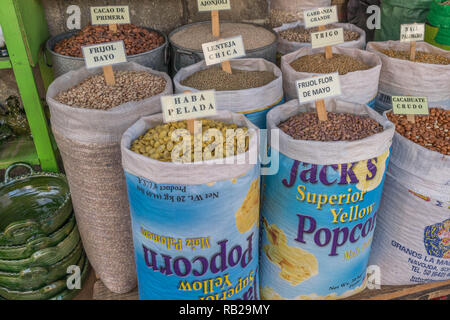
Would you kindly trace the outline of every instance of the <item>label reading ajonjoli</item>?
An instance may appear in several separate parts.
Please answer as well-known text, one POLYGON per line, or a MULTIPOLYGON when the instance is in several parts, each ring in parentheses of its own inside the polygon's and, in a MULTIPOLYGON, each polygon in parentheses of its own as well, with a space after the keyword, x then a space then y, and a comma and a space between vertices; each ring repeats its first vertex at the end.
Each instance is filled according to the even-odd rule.
POLYGON ((422 97, 400 96, 392 96, 393 114, 427 115, 429 114, 428 101, 426 97, 422 97))
POLYGON ((301 104, 306 103, 313 101, 329 98, 341 95, 341 88, 338 73, 334 73, 318 77, 315 77, 297 81, 296 84, 298 90, 298 94, 299 100, 301 104))
POLYGON ((166 96, 161 97, 164 122, 172 122, 185 120, 205 117, 215 115, 217 112, 215 100, 215 93, 214 89, 209 91, 204 91, 181 94, 182 95, 166 96))
POLYGON ((344 33, 343 28, 335 28, 337 29, 332 29, 311 33, 311 44, 313 49, 328 46, 338 45, 339 44, 344 43, 344 33))
POLYGON ((401 42, 420 41, 424 41, 425 31, 425 24, 402 24, 401 27, 401 31, 400 40, 401 42))
POLYGON ((120 24, 129 24, 130 20, 129 7, 127 6, 104 6, 100 7, 90 7, 91 15, 91 21, 92 25, 97 25, 120 24))
POLYGON ((213 42, 206 43, 202 44, 202 47, 205 58, 206 65, 212 65, 220 63, 229 60, 242 57, 246 55, 244 46, 242 36, 237 36, 235 37, 229 38, 213 42))
POLYGON ((198 6, 199 12, 209 11, 218 10, 227 10, 231 9, 230 0, 198 0, 198 6))
POLYGON ((127 62, 126 53, 123 40, 116 42, 111 42, 95 45, 82 47, 83 56, 84 56, 87 69, 117 64, 127 62))
POLYGON ((318 26, 325 25, 338 22, 337 6, 329 6, 331 7, 326 7, 305 11, 304 14, 305 28, 310 28, 318 26))

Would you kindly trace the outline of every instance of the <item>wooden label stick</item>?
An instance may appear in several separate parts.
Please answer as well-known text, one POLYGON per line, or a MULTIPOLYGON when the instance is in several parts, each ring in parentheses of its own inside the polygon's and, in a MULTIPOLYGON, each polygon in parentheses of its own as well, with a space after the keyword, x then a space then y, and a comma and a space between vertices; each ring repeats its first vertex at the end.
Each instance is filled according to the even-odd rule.
POLYGON ((219 38, 220 36, 220 26, 219 15, 219 11, 217 10, 212 10, 211 13, 212 29, 212 33, 214 37, 219 38))
POLYGON ((411 41, 410 44, 410 59, 411 61, 415 61, 416 55, 416 41, 411 41))
POLYGON ((315 102, 315 106, 318 114, 319 121, 326 121, 328 120, 327 113, 325 105, 325 101, 323 100, 318 100, 315 102))
POLYGON ((110 30, 115 33, 117 32, 117 24, 109 24, 109 30, 110 30))
POLYGON ((407 120, 412 123, 415 123, 415 115, 413 114, 408 114, 407 116, 407 120))
MULTIPOLYGON (((326 59, 328 59, 332 58, 333 54, 332 53, 332 47, 330 46, 326 46, 325 49, 325 55, 326 59)), ((324 25, 322 25, 318 27, 319 31, 324 31, 326 30, 326 26, 324 25)))
POLYGON ((108 85, 113 86, 111 85, 115 85, 115 78, 112 65, 107 65, 109 66, 105 66, 101 67, 103 68, 104 77, 107 84, 108 85))
MULTIPOLYGON (((187 122, 187 128, 191 135, 194 135, 195 123, 195 119, 188 119, 186 120, 187 122)), ((190 93, 193 91, 189 90, 185 90, 184 93, 190 93)))

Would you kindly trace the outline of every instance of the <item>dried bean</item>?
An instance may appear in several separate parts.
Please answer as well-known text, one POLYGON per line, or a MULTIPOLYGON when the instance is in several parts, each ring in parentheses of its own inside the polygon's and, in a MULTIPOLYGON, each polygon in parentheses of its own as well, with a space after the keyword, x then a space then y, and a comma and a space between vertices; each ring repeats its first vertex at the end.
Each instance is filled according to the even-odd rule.
POLYGON ((322 52, 315 54, 303 56, 298 59, 294 61, 290 64, 297 72, 316 73, 331 73, 338 72, 340 76, 351 72, 370 69, 372 67, 357 59, 350 56, 339 54, 333 54, 333 57, 327 60, 322 52))
MULTIPOLYGON (((450 63, 450 58, 431 53, 424 52, 420 51, 416 51, 416 57, 414 62, 418 62, 430 64, 449 65, 450 63)), ((410 51, 388 50, 381 50, 382 53, 390 57, 405 60, 410 60, 410 51)))

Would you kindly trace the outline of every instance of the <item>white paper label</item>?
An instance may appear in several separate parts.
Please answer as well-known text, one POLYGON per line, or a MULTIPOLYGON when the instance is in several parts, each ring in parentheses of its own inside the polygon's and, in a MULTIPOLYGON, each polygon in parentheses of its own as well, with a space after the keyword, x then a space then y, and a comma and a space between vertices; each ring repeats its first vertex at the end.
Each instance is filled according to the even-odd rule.
POLYGON ((103 6, 99 7, 90 7, 91 17, 91 21, 92 25, 98 25, 121 24, 129 24, 130 22, 129 6, 103 6))
POLYGON ((203 91, 180 94, 181 95, 165 96, 161 97, 162 108, 164 121, 165 123, 192 119, 202 118, 214 115, 217 113, 215 98, 215 90, 210 90, 208 91, 203 91))
POLYGON ((338 15, 337 6, 326 7, 320 8, 304 11, 304 16, 305 28, 310 28, 329 24, 338 22, 338 15))
POLYGON ((339 77, 338 73, 333 73, 325 75, 322 76, 314 77, 302 80, 298 80, 296 83, 300 104, 308 103, 309 102, 334 97, 341 95, 341 89, 339 77))
POLYGON ((123 41, 117 41, 82 47, 82 50, 85 61, 86 67, 88 69, 100 67, 122 63, 127 62, 126 52, 123 41))
POLYGON ((203 53, 205 57, 206 66, 212 65, 236 58, 244 57, 246 55, 244 46, 242 36, 238 36, 234 37, 212 42, 202 44, 203 53))
POLYGON ((402 24, 401 26, 401 30, 400 41, 403 42, 420 41, 424 41, 425 31, 425 24, 402 24))
POLYGON ((198 0, 198 8, 199 12, 211 11, 216 10, 227 10, 231 9, 231 6, 230 1, 232 0, 198 0))
POLYGON ((429 115, 429 110, 427 97, 423 97, 401 96, 392 96, 392 100, 393 112, 394 114, 419 115, 429 115))
POLYGON ((311 33, 311 44, 313 49, 327 46, 331 46, 340 44, 344 43, 344 32, 343 28, 335 28, 337 29, 332 29, 311 33))

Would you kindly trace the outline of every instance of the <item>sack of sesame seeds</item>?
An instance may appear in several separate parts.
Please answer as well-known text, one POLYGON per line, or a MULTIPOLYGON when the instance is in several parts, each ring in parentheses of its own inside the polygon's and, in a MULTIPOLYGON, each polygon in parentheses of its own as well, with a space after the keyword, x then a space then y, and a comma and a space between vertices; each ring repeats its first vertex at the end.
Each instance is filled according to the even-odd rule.
MULTIPOLYGON (((175 125, 181 130, 181 122, 164 125, 162 113, 142 118, 124 133, 121 145, 123 166, 126 178, 132 221, 132 225, 140 299, 147 300, 255 300, 259 298, 258 244, 259 236, 260 165, 257 159, 258 139, 258 130, 245 116, 227 111, 219 111, 217 115, 203 121, 214 120, 248 129, 250 133, 247 152, 230 157, 191 163, 179 163, 168 160, 162 161, 149 157, 147 153, 136 153, 134 147, 136 141, 149 140, 157 131, 157 141, 151 142, 152 146, 158 146, 161 140, 167 147, 175 125)), ((202 132, 196 131, 196 138, 201 135, 203 148, 209 131, 203 123, 202 132)), ((188 134, 182 141, 192 145, 187 140, 188 134)))
POLYGON ((350 58, 363 66, 369 69, 352 71, 352 66, 346 61, 335 60, 338 58, 333 57, 330 68, 326 72, 322 71, 322 62, 317 62, 313 65, 305 66, 309 69, 312 67, 320 71, 320 73, 304 72, 298 72, 290 65, 302 57, 316 55, 323 55, 324 60, 324 49, 322 48, 319 53, 309 47, 305 47, 282 57, 281 63, 281 67, 283 75, 283 85, 287 101, 294 99, 298 99, 298 92, 296 86, 296 81, 302 79, 308 78, 321 73, 331 73, 336 72, 339 67, 349 72, 340 76, 340 81, 342 94, 338 99, 361 104, 366 104, 373 108, 378 90, 378 84, 381 67, 381 59, 374 54, 366 51, 353 48, 333 47, 333 55, 339 54, 350 58))
POLYGON ((103 78, 89 78, 98 74, 103 77, 101 69, 88 70, 84 68, 70 72, 56 79, 50 86, 47 93, 47 100, 51 113, 51 127, 60 151, 71 191, 73 206, 86 254, 97 275, 108 289, 116 293, 124 293, 136 288, 136 277, 129 210, 125 181, 121 164, 120 139, 127 128, 143 116, 161 112, 160 96, 173 93, 169 75, 132 63, 126 63, 114 67, 117 85, 113 88, 107 88, 103 78), (126 96, 130 93, 126 88, 139 87, 142 83, 133 84, 133 74, 128 72, 144 72, 139 80, 144 80, 148 96, 155 93, 147 86, 157 80, 160 93, 139 101, 131 101, 106 109, 112 104, 134 98, 139 93, 133 92, 133 96, 126 96), (116 96, 111 98, 106 92, 114 92, 116 96), (104 101, 107 105, 98 105, 99 101, 104 101), (66 105, 58 101, 66 101, 66 105))

